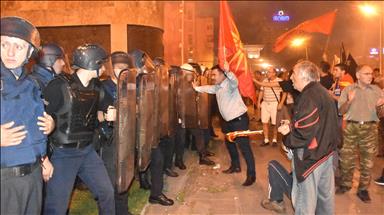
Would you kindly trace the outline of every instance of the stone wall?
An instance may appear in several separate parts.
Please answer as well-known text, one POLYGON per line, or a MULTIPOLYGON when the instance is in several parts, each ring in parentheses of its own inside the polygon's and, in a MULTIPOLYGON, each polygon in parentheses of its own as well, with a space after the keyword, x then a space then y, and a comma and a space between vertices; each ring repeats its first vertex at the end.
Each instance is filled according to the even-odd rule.
POLYGON ((155 1, 1 1, 1 16, 19 16, 27 19, 38 27, 52 27, 75 26, 110 25, 109 35, 111 42, 110 47, 110 51, 114 51, 118 50, 127 51, 128 47, 127 28, 128 24, 149 26, 163 29, 164 15, 163 2, 155 1))

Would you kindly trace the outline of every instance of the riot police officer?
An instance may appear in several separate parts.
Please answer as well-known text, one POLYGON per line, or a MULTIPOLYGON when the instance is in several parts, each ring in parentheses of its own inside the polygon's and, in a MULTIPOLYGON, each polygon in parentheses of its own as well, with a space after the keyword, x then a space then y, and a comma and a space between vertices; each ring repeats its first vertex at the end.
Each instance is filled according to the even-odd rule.
POLYGON ((198 151, 199 155, 199 165, 215 165, 214 161, 210 160, 206 151, 204 143, 203 135, 198 118, 198 113, 197 94, 194 90, 192 86, 192 82, 194 81, 196 75, 196 71, 191 64, 186 63, 181 66, 181 71, 178 78, 178 86, 177 99, 178 105, 177 109, 178 115, 178 124, 177 135, 175 151, 175 166, 181 169, 187 169, 183 161, 183 157, 185 145, 186 134, 187 132, 191 133, 194 137, 196 142, 196 147, 198 151))
POLYGON ((53 164, 56 170, 55 174, 47 184, 46 195, 46 199, 44 209, 44 214, 65 214, 67 210, 69 201, 77 174, 88 187, 98 202, 99 214, 115 214, 114 190, 103 162, 96 152, 92 143, 96 124, 98 105, 105 95, 102 90, 98 77, 105 69, 103 64, 107 59, 107 54, 103 48, 95 44, 86 44, 76 48, 73 53, 73 63, 72 68, 76 71, 71 75, 61 75, 57 78, 51 81, 44 90, 44 97, 48 104, 46 108, 48 113, 51 113, 55 117, 57 128, 52 134, 50 143, 53 151, 51 158, 53 164))
POLYGON ((159 94, 158 96, 159 100, 158 108, 159 106, 159 127, 160 141, 159 146, 163 155, 164 159, 164 165, 163 170, 166 175, 172 177, 178 177, 178 173, 172 169, 173 164, 172 159, 174 151, 175 145, 176 116, 177 116, 175 111, 176 107, 176 100, 175 96, 176 91, 175 84, 175 75, 171 73, 171 70, 168 70, 168 67, 163 59, 159 57, 154 59, 154 63, 156 67, 158 84, 159 94))
POLYGON ((139 170, 140 182, 142 188, 150 188, 150 196, 148 201, 153 204, 160 204, 165 206, 169 206, 174 204, 173 200, 164 195, 163 191, 163 179, 164 157, 159 145, 160 140, 158 113, 158 91, 155 90, 156 80, 155 66, 154 66, 153 62, 146 53, 140 50, 135 50, 129 53, 132 57, 134 66, 138 71, 137 80, 136 79, 137 96, 138 116, 137 125, 138 129, 137 136, 137 143, 138 153, 137 169, 139 170), (151 171, 151 186, 147 181, 147 172, 146 168, 149 163, 150 173, 151 171), (153 120, 148 123, 147 124, 148 120, 153 120), (151 159, 147 159, 148 155, 151 159))
POLYGON ((31 75, 38 83, 42 90, 46 87, 49 82, 62 72, 65 65, 64 55, 64 51, 62 47, 54 43, 50 43, 42 46, 42 48, 39 52, 39 55, 37 59, 37 64, 34 65, 31 75))
POLYGON ((108 97, 113 99, 106 99, 101 103, 101 107, 100 109, 105 111, 98 111, 100 137, 99 139, 101 147, 101 156, 104 162, 111 181, 114 185, 115 189, 115 206, 116 214, 119 215, 130 214, 128 208, 128 191, 124 191, 123 193, 118 193, 115 183, 116 181, 116 159, 117 153, 116 140, 113 135, 113 121, 115 121, 115 117, 109 116, 107 110, 111 110, 115 109, 115 105, 117 98, 117 85, 119 74, 124 70, 128 69, 130 64, 131 64, 130 59, 127 53, 120 51, 116 51, 111 54, 112 69, 112 73, 108 79, 102 81, 102 86, 106 94, 109 95, 108 97))
POLYGON ((44 112, 44 107, 38 85, 27 74, 25 66, 32 54, 37 51, 40 45, 40 41, 39 32, 31 23, 24 19, 17 17, 1 17, 1 79, 0 83, 1 101, 1 208, 1 214, 40 214, 41 210, 42 196, 42 178, 47 182, 52 176, 53 172, 53 168, 49 160, 46 156, 46 135, 50 133, 54 127, 54 122, 52 118, 44 112))

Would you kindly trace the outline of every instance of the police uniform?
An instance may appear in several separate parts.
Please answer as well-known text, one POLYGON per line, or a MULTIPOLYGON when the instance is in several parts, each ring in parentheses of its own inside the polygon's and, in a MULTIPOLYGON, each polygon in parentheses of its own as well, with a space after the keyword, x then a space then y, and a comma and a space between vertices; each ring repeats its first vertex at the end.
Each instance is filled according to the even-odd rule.
MULTIPOLYGON (((113 122, 102 121, 99 126, 104 140, 101 144, 101 152, 102 150, 101 156, 103 160, 112 183, 116 182, 116 155, 117 157, 116 150, 116 143, 115 138, 113 138, 113 122)), ((117 98, 116 84, 110 79, 102 81, 102 86, 108 98, 113 98, 111 99, 103 99, 101 105, 102 106, 98 109, 106 113, 109 106, 115 106, 117 98)), ((115 188, 115 207, 117 215, 129 214, 128 205, 128 191, 119 194, 115 188)))
MULTIPOLYGON (((44 214, 65 214, 67 210, 74 183, 77 175, 85 183, 97 200, 100 214, 115 214, 114 190, 103 162, 96 152, 92 143, 96 124, 98 105, 103 96, 99 80, 95 78, 90 80, 88 86, 84 86, 76 73, 72 75, 61 75, 50 82, 44 91, 44 97, 48 104, 46 110, 54 116, 56 123, 56 129, 52 134, 50 140, 52 147, 52 154, 51 161, 55 168, 55 173, 51 179, 47 184, 45 205, 44 210, 44 214)), ((106 53, 96 45, 88 44, 76 48, 74 55, 74 65, 87 70, 99 70, 101 66, 99 65, 106 57, 106 53)))
MULTIPOLYGON (((38 60, 37 58, 38 63, 33 66, 31 76, 39 85, 42 91, 44 90, 48 83, 56 77, 56 73, 53 68, 53 66, 58 59, 60 58, 64 58, 64 50, 59 46, 55 44, 51 43, 45 45, 43 45, 38 60)), ((60 73, 63 71, 58 71, 56 72, 60 73)))
MULTIPOLYGON (((0 84, 1 102, 1 125, 14 121, 14 126, 25 126, 24 130, 28 132, 20 144, 11 146, 1 146, 1 214, 40 214, 41 210, 42 196, 42 170, 40 166, 40 159, 46 155, 46 142, 47 138, 39 128, 37 124, 39 116, 43 116, 44 106, 41 100, 39 88, 35 82, 28 76, 24 66, 28 61, 28 57, 21 66, 11 71, 1 62, 0 84)), ((33 49, 37 50, 40 44, 40 39, 38 31, 32 24, 25 20, 17 17, 1 17, 1 35, 6 36, 19 38, 30 43, 28 50, 33 49)))
POLYGON ((18 145, 13 146, 1 147, 1 214, 6 214, 11 212, 17 214, 32 213, 36 214, 40 213, 40 207, 42 196, 42 186, 41 169, 39 162, 46 153, 46 136, 39 129, 37 122, 38 116, 43 116, 44 106, 41 100, 39 88, 31 78, 26 75, 24 70, 17 81, 11 71, 2 64, 1 69, 1 125, 13 121, 14 121, 16 126, 24 125, 26 131, 28 131, 26 138, 18 145), (21 207, 26 204, 26 208, 21 207))

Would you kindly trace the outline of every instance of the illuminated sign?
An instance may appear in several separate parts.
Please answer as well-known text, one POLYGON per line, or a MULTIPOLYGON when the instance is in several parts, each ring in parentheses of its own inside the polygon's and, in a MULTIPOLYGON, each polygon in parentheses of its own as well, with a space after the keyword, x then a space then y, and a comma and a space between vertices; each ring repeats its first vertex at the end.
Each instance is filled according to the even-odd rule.
POLYGON ((286 15, 285 14, 283 10, 279 10, 276 15, 273 16, 273 21, 278 22, 288 22, 290 20, 290 16, 286 15))
POLYGON ((379 54, 379 50, 376 48, 370 48, 370 52, 369 50, 370 55, 378 55, 379 54))

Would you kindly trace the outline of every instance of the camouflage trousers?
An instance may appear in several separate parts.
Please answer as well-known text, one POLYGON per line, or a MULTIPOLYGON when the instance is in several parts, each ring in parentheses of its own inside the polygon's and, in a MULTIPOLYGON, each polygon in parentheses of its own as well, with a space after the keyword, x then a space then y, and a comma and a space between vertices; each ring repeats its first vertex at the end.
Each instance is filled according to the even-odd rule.
POLYGON ((380 118, 379 127, 378 132, 379 130, 378 139, 379 137, 378 146, 378 156, 379 156, 383 157, 384 155, 384 118, 380 118))
POLYGON ((376 153, 377 149, 378 139, 378 127, 376 123, 364 124, 354 123, 348 122, 345 128, 343 133, 344 137, 343 146, 340 152, 340 163, 341 181, 340 185, 347 187, 352 187, 352 183, 353 175, 356 164, 357 157, 359 156, 360 172, 360 176, 358 190, 367 190, 371 179, 371 170, 374 164, 374 157, 376 153))

